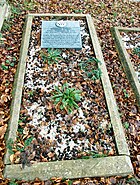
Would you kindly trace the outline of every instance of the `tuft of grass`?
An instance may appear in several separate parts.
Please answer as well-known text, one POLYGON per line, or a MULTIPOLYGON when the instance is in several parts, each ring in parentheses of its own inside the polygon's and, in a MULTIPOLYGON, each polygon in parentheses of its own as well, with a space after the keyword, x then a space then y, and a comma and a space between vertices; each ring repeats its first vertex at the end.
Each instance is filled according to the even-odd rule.
POLYGON ((81 98, 81 91, 79 90, 74 89, 76 88, 69 88, 69 86, 66 82, 65 84, 63 84, 61 88, 57 88, 59 87, 55 86, 55 91, 53 97, 52 95, 52 99, 53 99, 55 104, 60 106, 60 109, 63 110, 65 109, 68 113, 71 113, 72 112, 74 108, 79 108, 78 103, 77 105, 78 100, 79 102, 81 98))

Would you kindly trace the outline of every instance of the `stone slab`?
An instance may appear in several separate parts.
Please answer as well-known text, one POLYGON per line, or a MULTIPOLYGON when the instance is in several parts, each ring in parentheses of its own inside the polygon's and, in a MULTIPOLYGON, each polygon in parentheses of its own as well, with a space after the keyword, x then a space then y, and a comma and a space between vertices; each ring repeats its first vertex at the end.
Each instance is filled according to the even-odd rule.
POLYGON ((140 112, 140 84, 138 80, 138 78, 133 67, 133 66, 131 62, 131 60, 124 46, 124 44, 121 37, 120 32, 121 31, 128 32, 132 32, 132 31, 136 32, 140 32, 140 28, 128 28, 124 27, 126 28, 120 27, 113 27, 115 28, 111 28, 112 35, 114 38, 115 43, 116 47, 117 50, 122 64, 124 69, 129 82, 130 82, 130 84, 134 92, 136 99, 139 110, 140 112))
POLYGON ((7 0, 0 0, 0 32, 3 25, 4 19, 7 18, 10 12, 10 8, 7 2, 5 1, 7 0))
POLYGON ((7 165, 5 169, 4 176, 6 178, 15 179, 20 179, 27 180, 27 181, 35 179, 37 177, 42 180, 50 179, 52 177, 60 177, 68 179, 77 178, 91 177, 106 176, 114 176, 118 175, 125 176, 133 173, 133 168, 129 157, 127 156, 117 156, 113 157, 109 157, 89 159, 75 160, 69 161, 71 160, 62 161, 39 163, 31 165, 33 166, 27 167, 27 166, 23 169, 21 169, 21 165, 7 165))
POLYGON ((80 30, 80 26, 79 21, 42 21, 42 25, 41 40, 41 48, 71 48, 80 49, 82 48, 82 44, 80 30))
POLYGON ((8 131, 6 136, 7 142, 11 138, 15 140, 18 123, 18 117, 20 110, 20 105, 22 94, 22 89, 24 81, 24 77, 26 65, 26 60, 28 49, 30 37, 32 23, 32 19, 36 16, 42 16, 47 17, 45 16, 55 17, 59 16, 60 17, 74 17, 85 18, 87 22, 94 50, 96 57, 102 62, 98 64, 102 72, 102 76, 101 78, 108 108, 115 137, 117 151, 119 156, 103 158, 95 159, 91 161, 89 160, 80 160, 60 161, 45 163, 38 163, 33 165, 29 168, 24 168, 27 170, 21 170, 19 165, 10 165, 9 156, 9 151, 7 150, 5 157, 4 162, 6 166, 4 176, 10 178, 13 176, 17 178, 22 178, 25 176, 33 180, 36 176, 43 179, 55 176, 63 176, 67 178, 78 178, 85 177, 85 170, 87 170, 86 177, 100 176, 123 175, 129 174, 133 172, 131 162, 129 157, 129 152, 124 133, 122 125, 117 108, 116 102, 114 97, 113 92, 102 53, 100 45, 98 40, 96 31, 95 29, 93 20, 90 15, 86 14, 87 15, 81 14, 79 16, 76 14, 33 14, 29 14, 27 17, 27 22, 24 30, 22 46, 21 45, 20 59, 15 79, 15 83, 13 93, 12 105, 11 110, 11 117, 8 127, 9 125, 8 131), (98 167, 98 163, 96 166, 95 163, 98 159, 100 171, 104 167, 104 173, 100 173, 97 169, 97 174, 95 169, 98 167), (71 173, 66 176, 65 171, 63 168, 67 169, 66 166, 69 166, 67 172, 71 170, 71 173), (119 166, 122 163, 125 168, 122 172, 119 166), (50 171, 49 174, 42 176, 50 167, 50 171), (111 174, 112 166, 116 169, 111 174), (90 171, 88 171, 89 166, 88 165, 92 166, 90 171), (40 169, 39 176, 38 173, 38 169, 40 169), (62 170, 59 172, 60 168, 62 170), (80 171, 80 167, 82 168, 80 171), (74 170, 74 174, 72 171, 74 170), (120 161, 121 162, 115 162, 120 161), (52 165, 52 167, 49 166, 52 165))

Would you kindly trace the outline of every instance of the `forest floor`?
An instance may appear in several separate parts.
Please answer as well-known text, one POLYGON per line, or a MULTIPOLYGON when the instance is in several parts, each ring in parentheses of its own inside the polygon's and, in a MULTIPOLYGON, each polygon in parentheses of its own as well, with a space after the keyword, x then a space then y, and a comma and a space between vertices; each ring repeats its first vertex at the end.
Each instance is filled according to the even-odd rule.
POLYGON ((110 1, 108 0, 104 1, 94 0, 79 0, 75 1, 73 0, 69 1, 65 0, 33 0, 35 1, 18 0, 18 4, 16 0, 9 0, 11 7, 11 14, 9 19, 4 22, 0 37, 0 66, 0 114, 1 115, 0 122, 0 184, 9 184, 13 185, 20 184, 25 185, 32 184, 36 185, 69 184, 67 185, 73 184, 78 185, 82 184, 93 185, 110 185, 114 184, 123 185, 127 184, 128 185, 139 184, 140 180, 140 175, 139 166, 140 162, 139 143, 140 114, 136 105, 136 101, 133 92, 127 79, 117 53, 113 39, 111 35, 110 28, 115 26, 130 27, 140 27, 139 18, 140 5, 138 2, 134 2, 127 0, 110 1), (23 29, 25 22, 26 16, 29 12, 32 13, 77 13, 90 14, 94 18, 94 22, 98 36, 101 45, 104 58, 109 76, 113 89, 121 119, 124 127, 126 137, 130 152, 130 155, 134 170, 134 174, 127 177, 117 177, 119 176, 105 178, 105 177, 68 180, 60 178, 53 178, 44 182, 37 179, 31 182, 19 181, 4 179, 3 174, 4 167, 3 158, 6 150, 4 136, 6 132, 10 115, 10 106, 12 98, 12 88, 17 66, 19 59, 20 49, 22 37, 23 29))

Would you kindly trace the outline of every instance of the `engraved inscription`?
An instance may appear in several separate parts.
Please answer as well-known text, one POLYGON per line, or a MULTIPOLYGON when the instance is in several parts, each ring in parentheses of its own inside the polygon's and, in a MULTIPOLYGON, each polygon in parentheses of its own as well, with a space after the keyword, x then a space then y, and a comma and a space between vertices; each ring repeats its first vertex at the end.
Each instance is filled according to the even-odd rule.
POLYGON ((65 27, 60 27, 56 26, 56 21, 46 21, 42 22, 42 27, 41 44, 41 48, 74 48, 81 49, 82 47, 81 37, 80 32, 80 26, 78 21, 65 21, 67 22, 65 27))

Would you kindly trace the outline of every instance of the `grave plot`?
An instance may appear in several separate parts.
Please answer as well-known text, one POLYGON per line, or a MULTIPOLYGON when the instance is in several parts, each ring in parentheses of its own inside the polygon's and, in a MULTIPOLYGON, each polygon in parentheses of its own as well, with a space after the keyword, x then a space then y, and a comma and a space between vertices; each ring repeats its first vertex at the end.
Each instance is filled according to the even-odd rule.
MULTIPOLYGON (((19 179, 32 180, 37 177, 43 180, 53 177, 75 178, 101 176, 122 175, 127 175, 134 172, 132 166, 129 156, 129 151, 126 142, 124 133, 111 86, 102 54, 100 46, 91 16, 79 14, 74 15, 68 14, 28 14, 21 50, 20 60, 15 80, 13 95, 13 100, 11 108, 11 117, 7 134, 7 152, 4 160, 6 165, 4 175, 7 178, 15 178, 19 179), (58 49, 45 48, 41 47, 41 31, 42 21, 55 21, 60 24, 65 24, 61 21, 78 21, 80 26, 80 31, 82 42, 82 48, 78 50, 69 47, 58 49)), ((61 39, 64 45, 66 40, 61 39)), ((60 39, 54 38, 59 40, 59 44, 61 44, 60 39)))
POLYGON ((112 33, 120 59, 122 63, 128 79, 135 94, 137 102, 138 107, 140 110, 140 29, 138 28, 130 28, 116 27, 112 29, 112 33))

